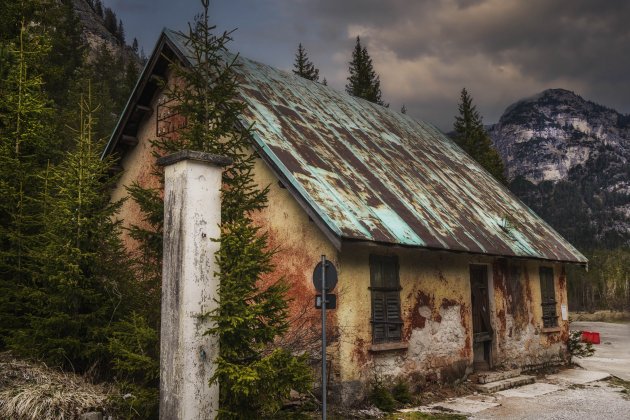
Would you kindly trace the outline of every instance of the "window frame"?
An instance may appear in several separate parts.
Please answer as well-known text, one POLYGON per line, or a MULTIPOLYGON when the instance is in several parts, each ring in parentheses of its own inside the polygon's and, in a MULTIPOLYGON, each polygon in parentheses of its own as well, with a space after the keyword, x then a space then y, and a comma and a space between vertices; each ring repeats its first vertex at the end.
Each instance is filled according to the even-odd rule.
POLYGON ((539 278, 541 294, 541 302, 542 314, 543 328, 553 328, 558 327, 558 315, 555 282, 555 275, 553 267, 545 266, 539 266, 539 278))
POLYGON ((400 285, 399 267, 398 256, 370 255, 369 259, 370 277, 370 285, 371 315, 370 321, 372 326, 372 344, 379 344, 402 342, 402 329, 403 323, 401 315, 400 291, 403 289, 400 285), (380 270, 381 278, 381 284, 375 284, 377 270, 380 270), (379 302, 381 307, 380 315, 376 309, 379 302), (394 271, 388 275, 382 276, 390 269, 394 271), (382 331, 378 332, 378 326, 382 326, 382 331), (387 282, 389 277, 389 284, 382 284, 387 282))

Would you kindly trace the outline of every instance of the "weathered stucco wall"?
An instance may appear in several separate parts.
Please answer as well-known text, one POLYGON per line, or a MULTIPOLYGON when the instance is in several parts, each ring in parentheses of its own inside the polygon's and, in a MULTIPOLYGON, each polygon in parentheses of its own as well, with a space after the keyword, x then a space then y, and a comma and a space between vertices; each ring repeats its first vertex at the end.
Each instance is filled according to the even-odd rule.
POLYGON ((355 335, 342 340, 340 354, 343 363, 341 369, 341 380, 345 383, 344 398, 349 400, 362 393, 365 384, 374 378, 374 374, 386 376, 398 376, 415 381, 448 381, 464 376, 467 367, 472 360, 471 340, 470 287, 468 275, 468 258, 448 253, 364 246, 349 246, 343 249, 341 260, 344 275, 340 280, 341 286, 337 313, 340 330, 351 332, 355 335), (408 348, 393 350, 382 350, 383 346, 372 346, 371 317, 369 254, 398 256, 400 268, 401 302, 401 313, 403 320, 403 341, 408 348))
POLYGON ((566 357, 566 343, 568 339, 569 322, 561 319, 561 305, 567 305, 566 278, 564 267, 560 264, 547 264, 534 261, 516 261, 496 260, 493 265, 495 335, 496 339, 495 352, 495 365, 502 365, 508 367, 535 367, 542 364, 563 361, 566 357), (543 328, 539 270, 541 266, 552 267, 554 271, 554 281, 557 305, 558 328, 543 328))
MULTIPOLYGON (((401 377, 415 385, 436 382, 449 382, 463 377, 472 371, 473 359, 471 296, 469 264, 487 265, 490 296, 490 320, 494 331, 492 362, 495 367, 532 367, 561 360, 565 354, 568 324, 559 318, 559 328, 546 331, 542 328, 542 316, 538 261, 514 262, 523 269, 512 284, 508 282, 506 271, 510 265, 503 259, 438 252, 365 246, 349 246, 343 248, 340 259, 343 275, 340 282, 337 316, 342 337, 340 341, 340 379, 343 385, 343 399, 350 401, 364 394, 366 384, 377 375, 388 377, 401 377), (389 349, 383 345, 372 346, 369 255, 398 255, 400 267, 401 301, 401 313, 403 320, 403 348, 389 349)), ((566 304, 566 284, 561 265, 554 265, 558 317, 561 304, 566 304)))
MULTIPOLYGON (((156 107, 158 95, 151 103, 152 112, 142 120, 137 133, 138 143, 135 147, 127 150, 120 163, 123 167, 123 171, 112 194, 112 201, 120 200, 128 196, 126 187, 131 186, 134 182, 145 188, 160 188, 161 184, 159 179, 154 176, 156 169, 151 140, 156 138, 156 107)), ((137 203, 133 199, 128 199, 123 202, 118 217, 123 220, 123 225, 127 227, 134 225, 144 227, 148 227, 143 220, 143 215, 137 203)), ((137 244, 123 229, 123 241, 128 250, 135 250, 137 244)))
MULTIPOLYGON (((284 278, 290 286, 288 296, 291 300, 290 305, 290 320, 293 327, 283 340, 284 344, 298 351, 307 350, 313 353, 320 353, 321 311, 314 308, 315 290, 312 281, 313 270, 323 254, 338 267, 340 267, 337 251, 315 223, 309 217, 265 163, 257 158, 255 168, 255 180, 260 187, 269 187, 268 206, 260 212, 254 214, 254 220, 268 235, 270 249, 277 250, 272 260, 276 268, 276 272, 263 276, 263 282, 268 283, 284 278)), ((329 311, 327 319, 329 343, 335 343, 337 338, 335 324, 334 311, 329 311)), ((334 353, 330 357, 334 359, 334 353)))

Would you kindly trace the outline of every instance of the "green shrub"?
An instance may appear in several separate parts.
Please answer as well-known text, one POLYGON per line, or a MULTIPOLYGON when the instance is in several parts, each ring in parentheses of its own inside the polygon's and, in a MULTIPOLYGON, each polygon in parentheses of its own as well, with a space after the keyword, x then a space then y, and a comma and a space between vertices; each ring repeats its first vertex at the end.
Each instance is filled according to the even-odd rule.
POLYGON ((382 378, 375 377, 372 383, 372 387, 371 391, 369 395, 369 401, 375 406, 381 410, 387 412, 393 412, 396 406, 396 401, 392 394, 389 390, 384 384, 382 378))
POLYGON ((392 395, 395 400, 403 404, 410 404, 413 400, 409 387, 407 383, 400 378, 395 384, 392 390, 392 395))
POLYGON ((582 331, 570 331, 569 338, 567 345, 567 348, 570 356, 569 363, 572 363, 574 357, 589 357, 593 355, 595 351, 591 343, 586 343, 581 341, 582 331))

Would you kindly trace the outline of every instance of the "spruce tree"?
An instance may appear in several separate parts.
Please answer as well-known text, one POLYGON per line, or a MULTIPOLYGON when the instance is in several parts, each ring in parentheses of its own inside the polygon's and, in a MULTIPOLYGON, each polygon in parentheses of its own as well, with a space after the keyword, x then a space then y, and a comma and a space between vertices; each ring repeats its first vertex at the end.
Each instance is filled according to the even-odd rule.
POLYGON ((39 229, 38 222, 33 216, 38 210, 35 198, 42 184, 39 175, 57 148, 55 133, 50 128, 54 126, 52 104, 46 94, 43 77, 40 72, 50 50, 50 38, 41 26, 31 25, 23 13, 16 39, 5 44, 6 57, 2 69, 7 78, 0 80, 0 197, 0 293, 0 348, 6 343, 6 336, 23 325, 23 302, 18 294, 19 290, 31 281, 31 264, 29 252, 32 237, 39 229))
POLYGON ((181 34, 192 56, 193 66, 172 63, 173 77, 184 83, 170 86, 166 92, 176 105, 174 110, 188 120, 177 141, 159 141, 155 144, 162 153, 186 148, 228 156, 234 161, 223 174, 220 249, 216 258, 220 268, 219 309, 207 315, 214 325, 207 333, 219 335, 220 353, 217 362, 217 370, 211 381, 220 383, 220 418, 251 418, 270 415, 278 410, 291 389, 306 391, 310 383, 311 372, 306 363, 306 356, 295 357, 287 350, 274 347, 274 341, 288 329, 288 310, 285 296, 287 285, 282 278, 263 289, 259 289, 260 277, 275 270, 271 260, 274 252, 269 249, 267 234, 253 223, 253 214, 267 206, 268 187, 260 189, 252 177, 256 156, 250 151, 250 127, 240 127, 239 117, 245 104, 237 100, 238 79, 235 70, 238 65, 238 56, 227 53, 227 43, 231 40, 230 33, 212 34, 215 27, 208 24, 208 2, 203 0, 204 10, 186 34, 181 34))
MULTIPOLYGON (((54 102, 57 113, 61 113, 64 109, 72 110, 72 114, 76 116, 76 97, 68 93, 75 85, 84 63, 86 48, 82 39, 82 27, 78 17, 74 11, 72 2, 60 2, 46 10, 44 24, 54 28, 53 36, 51 36, 51 50, 47 58, 42 74, 47 91, 54 102)), ((67 116, 60 117, 56 117, 62 122, 56 130, 63 130, 67 120, 67 116)))
POLYGON ((103 5, 101 0, 95 0, 95 12, 100 18, 104 18, 104 14, 103 5))
POLYGON ((306 51, 300 42, 295 58, 293 73, 303 78, 317 82, 319 81, 319 71, 309 59, 306 51))
POLYGON ((355 47, 352 54, 352 59, 349 63, 349 73, 348 82, 346 85, 346 92, 351 95, 362 98, 380 105, 385 105, 382 100, 380 86, 380 79, 373 68, 372 61, 366 48, 361 45, 360 38, 361 37, 357 36, 355 47))
POLYGON ((125 46, 125 33, 123 23, 121 19, 119 19, 117 27, 116 36, 119 41, 121 45, 125 46))
POLYGON ((465 88, 461 90, 460 101, 458 106, 459 114, 455 117, 454 128, 454 139, 470 156, 480 164, 499 181, 505 184, 506 180, 504 173, 505 169, 501 157, 495 149, 489 136, 483 125, 482 118, 472 100, 472 99, 465 88))
POLYGON ((105 6, 104 11, 104 25, 107 31, 114 36, 118 35, 117 34, 118 28, 118 21, 116 15, 111 8, 105 6))
POLYGON ((126 306, 122 298, 131 299, 128 274, 122 244, 119 237, 120 223, 115 217, 121 203, 109 201, 110 180, 107 173, 113 161, 99 159, 104 142, 93 138, 94 108, 88 95, 80 105, 78 126, 73 150, 67 152, 59 165, 52 166, 42 175, 45 185, 40 196, 42 210, 38 215, 44 227, 29 251, 34 263, 32 281, 22 287, 19 292, 27 309, 24 315, 27 324, 9 337, 9 347, 17 354, 35 357, 49 364, 82 372, 90 369, 98 373, 108 358, 108 326, 126 306))
POLYGON ((134 87, 137 77, 137 70, 132 62, 125 65, 122 54, 113 54, 104 44, 97 48, 93 60, 86 66, 85 73, 87 78, 94 80, 93 87, 93 98, 100 105, 95 116, 96 124, 94 128, 95 132, 95 137, 100 138, 109 136, 119 116, 123 109, 129 94, 134 87))

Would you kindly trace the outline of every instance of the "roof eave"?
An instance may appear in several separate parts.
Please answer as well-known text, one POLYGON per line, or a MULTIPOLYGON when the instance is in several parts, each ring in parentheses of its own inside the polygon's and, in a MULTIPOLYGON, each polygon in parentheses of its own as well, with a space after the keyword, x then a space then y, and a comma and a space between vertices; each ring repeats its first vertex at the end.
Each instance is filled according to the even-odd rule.
POLYGON ((457 254, 461 254, 499 258, 505 258, 525 260, 532 260, 541 261, 549 263, 555 263, 568 264, 588 267, 588 260, 582 254, 583 260, 553 259, 539 256, 521 255, 510 255, 487 252, 473 252, 469 251, 435 247, 431 247, 408 244, 384 242, 343 237, 341 240, 341 249, 346 245, 355 245, 372 247, 377 246, 391 248, 413 249, 437 252, 443 252, 457 254))
POLYGON ((158 39, 151 55, 144 67, 130 95, 104 150, 101 155, 101 160, 113 153, 134 110, 137 105, 140 97, 151 80, 151 77, 155 72, 156 65, 162 60, 166 59, 163 54, 166 46, 175 54, 178 59, 189 65, 189 61, 169 37, 168 33, 169 31, 165 28, 158 39))

